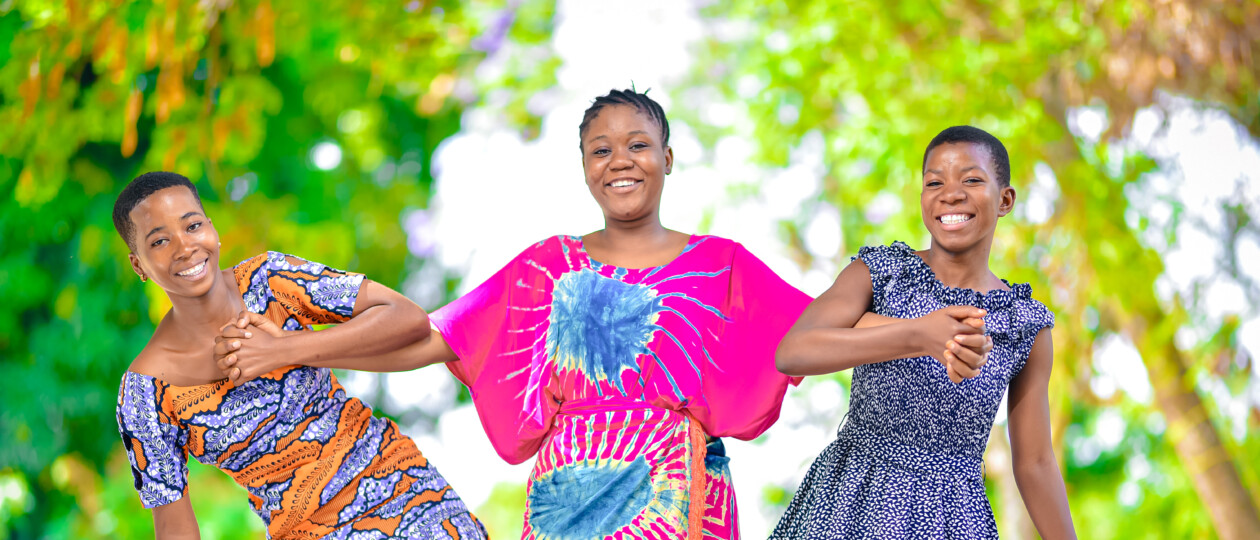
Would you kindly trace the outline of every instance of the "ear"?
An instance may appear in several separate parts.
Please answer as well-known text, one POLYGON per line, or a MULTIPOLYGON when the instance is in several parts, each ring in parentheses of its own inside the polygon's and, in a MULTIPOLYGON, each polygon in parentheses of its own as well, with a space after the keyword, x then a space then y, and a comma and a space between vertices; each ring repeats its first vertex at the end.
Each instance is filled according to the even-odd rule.
POLYGON ((672 147, 668 146, 665 146, 665 161, 664 174, 669 175, 672 171, 672 165, 674 157, 673 154, 672 147))
POLYGON ((139 277, 144 278, 145 274, 140 264, 140 261, 137 255, 133 252, 128 254, 129 260, 131 264, 133 270, 139 277))
POLYGON ((1009 214, 1013 208, 1017 198, 1017 192, 1013 187, 1007 186, 1001 188, 999 199, 998 213, 998 217, 1003 217, 1009 214))

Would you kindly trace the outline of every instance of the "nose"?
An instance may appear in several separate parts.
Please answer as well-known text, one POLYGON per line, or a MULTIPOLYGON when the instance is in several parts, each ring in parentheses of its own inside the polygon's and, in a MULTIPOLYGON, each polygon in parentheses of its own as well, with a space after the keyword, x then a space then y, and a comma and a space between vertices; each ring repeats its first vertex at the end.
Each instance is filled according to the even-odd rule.
POLYGON ((947 204, 956 204, 966 200, 966 193, 960 182, 947 182, 945 186, 941 191, 939 197, 940 201, 947 204))
POLYGON ((196 249, 195 243, 191 242, 183 233, 173 235, 171 241, 173 245, 176 259, 179 260, 187 259, 196 249))
POLYGON ((614 149, 613 152, 612 158, 609 165, 612 170, 623 170, 633 167, 633 162, 630 158, 629 151, 624 149, 614 149))

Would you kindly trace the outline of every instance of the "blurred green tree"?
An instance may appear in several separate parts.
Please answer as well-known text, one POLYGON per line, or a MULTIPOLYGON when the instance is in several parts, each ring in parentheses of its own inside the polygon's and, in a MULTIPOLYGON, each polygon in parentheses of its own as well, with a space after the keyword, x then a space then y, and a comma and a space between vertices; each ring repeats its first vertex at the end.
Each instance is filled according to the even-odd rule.
MULTIPOLYGON (((424 235, 423 221, 406 219, 427 207, 432 181, 431 156, 440 141, 459 130, 461 110, 489 95, 516 124, 535 130, 538 122, 524 107, 530 94, 552 85, 555 61, 549 51, 552 2, 229 0, 194 2, 166 0, 17 0, 0 5, 0 166, 0 293, 14 303, 0 314, 0 439, 0 538, 104 538, 152 535, 150 513, 141 511, 120 449, 113 412, 119 378, 169 305, 160 290, 140 283, 126 266, 126 246, 113 234, 110 214, 115 194, 134 176, 146 170, 174 170, 194 180, 223 237, 225 264, 273 247, 363 273, 393 288, 425 261, 424 242, 408 247, 408 236, 424 235), (499 66, 489 75, 474 72, 489 57, 499 66), (511 86, 507 98, 493 90, 511 86)), ((194 467, 208 488, 198 490, 193 502, 206 517, 205 537, 237 537, 244 526, 260 531, 241 493, 220 475, 194 467)))
MULTIPOLYGON (((761 161, 774 167, 788 163, 791 150, 812 137, 821 138, 826 169, 822 199, 840 208, 844 243, 835 261, 864 244, 926 239, 917 214, 918 170, 926 141, 947 125, 978 124, 1002 138, 1012 155, 1013 183, 1024 194, 1039 167, 1049 171, 1058 192, 1050 217, 1039 225, 1022 218, 999 227, 993 260, 997 273, 1028 282, 1057 313, 1055 374, 1052 384, 1053 429, 1061 458, 1072 453, 1071 440, 1096 430, 1096 408, 1120 406, 1131 429, 1120 450, 1065 468, 1081 538, 1126 536, 1251 538, 1260 527, 1255 498, 1258 476, 1256 456, 1256 436, 1237 441, 1222 432, 1220 405, 1204 399, 1204 385, 1219 380, 1236 389, 1249 375, 1248 365, 1219 359, 1237 357, 1237 320, 1214 321, 1189 297, 1160 301, 1155 282, 1164 274, 1163 252, 1175 241, 1177 218, 1161 234, 1168 242, 1152 246, 1141 231, 1158 226, 1128 201, 1157 164, 1119 142, 1140 108, 1166 108, 1173 95, 1226 111, 1254 137, 1260 136, 1260 54, 1260 2, 1134 2, 838 2, 806 0, 779 3, 733 0, 705 7, 707 36, 699 45, 694 79, 674 91, 677 108, 709 145, 728 135, 754 140, 761 161), (1088 389, 1096 341, 1122 335, 1139 349, 1155 392, 1153 409, 1100 400, 1088 389), (1136 455, 1172 479, 1147 488, 1136 512, 1114 501, 1128 461, 1136 455), (1081 107, 1106 115, 1111 124, 1096 138, 1072 134, 1071 117, 1081 107), (1173 338, 1179 328, 1192 323, 1213 325, 1209 340, 1181 347, 1173 338), (704 114, 708 103, 736 104, 731 123, 714 126, 704 114), (898 211, 884 222, 866 211, 874 201, 885 207, 890 197, 898 211)), ((1241 200, 1221 209, 1233 218, 1222 242, 1231 261, 1241 235, 1256 235, 1260 204, 1241 200)), ((1248 276, 1224 261, 1221 276, 1246 284, 1248 276)), ((792 244, 802 246, 799 223, 784 223, 792 244)), ((816 257, 798 248, 803 266, 816 257)), ((1171 201, 1174 216, 1187 210, 1177 201, 1171 201)), ((1247 433, 1260 429, 1253 411, 1247 433)), ((1255 306, 1256 287, 1244 286, 1255 306)))

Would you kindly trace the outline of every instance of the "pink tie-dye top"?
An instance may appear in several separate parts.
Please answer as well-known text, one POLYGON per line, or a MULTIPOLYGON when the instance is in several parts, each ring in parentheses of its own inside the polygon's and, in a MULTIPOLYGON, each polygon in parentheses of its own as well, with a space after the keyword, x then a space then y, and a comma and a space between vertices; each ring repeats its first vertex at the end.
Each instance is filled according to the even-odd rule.
POLYGON ((432 322, 460 360, 447 366, 469 388, 484 427, 499 454, 510 463, 524 462, 537 452, 563 403, 629 397, 657 407, 685 412, 701 424, 708 435, 753 439, 776 421, 789 378, 775 370, 773 351, 811 299, 785 282, 737 242, 714 236, 692 236, 683 252, 665 266, 630 270, 590 260, 578 236, 557 236, 532 245, 476 289, 431 315, 432 322))

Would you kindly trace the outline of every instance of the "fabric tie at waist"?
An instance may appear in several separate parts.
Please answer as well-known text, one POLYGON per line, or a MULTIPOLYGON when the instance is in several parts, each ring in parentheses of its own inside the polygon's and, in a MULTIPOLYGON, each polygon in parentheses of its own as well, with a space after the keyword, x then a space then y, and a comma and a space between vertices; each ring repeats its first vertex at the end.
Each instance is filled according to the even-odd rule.
MULTIPOLYGON (((688 467, 690 475, 687 540, 701 540, 706 499, 707 481, 705 463, 707 452, 707 440, 703 427, 689 413, 670 410, 668 411, 685 416, 688 429, 688 438, 691 449, 688 467)), ((557 415, 589 416, 604 412, 619 411, 648 410, 654 411, 667 410, 652 405, 644 401, 624 396, 610 396, 601 398, 572 400, 561 402, 557 415)))
POLYGON ((983 458, 935 452, 902 443, 890 438, 878 435, 851 420, 843 426, 836 438, 851 450, 877 459, 895 467, 927 476, 956 480, 975 481, 983 481, 983 458))

